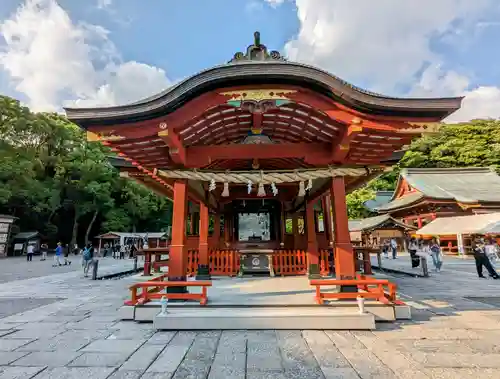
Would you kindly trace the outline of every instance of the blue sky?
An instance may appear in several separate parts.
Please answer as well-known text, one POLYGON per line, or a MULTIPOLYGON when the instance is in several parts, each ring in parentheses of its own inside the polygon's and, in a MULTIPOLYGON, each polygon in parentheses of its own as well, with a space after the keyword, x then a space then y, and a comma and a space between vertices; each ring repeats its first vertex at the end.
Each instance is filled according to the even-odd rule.
POLYGON ((109 105, 133 101, 164 89, 175 82, 211 66, 227 62, 235 52, 244 50, 252 41, 254 31, 259 30, 264 44, 281 52, 293 60, 315 65, 362 87, 389 95, 406 96, 467 96, 459 119, 500 116, 500 66, 496 63, 500 57, 500 50, 496 49, 500 35, 500 2, 493 0, 408 0, 403 2, 356 0, 221 0, 0 0, 0 91, 20 99, 37 110, 58 110, 67 102, 85 105, 109 105))

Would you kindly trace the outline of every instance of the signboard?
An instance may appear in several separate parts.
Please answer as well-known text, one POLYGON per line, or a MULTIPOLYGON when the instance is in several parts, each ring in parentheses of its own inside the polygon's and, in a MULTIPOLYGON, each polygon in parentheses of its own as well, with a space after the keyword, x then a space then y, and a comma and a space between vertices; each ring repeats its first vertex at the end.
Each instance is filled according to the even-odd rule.
POLYGON ((399 238, 403 237, 403 233, 399 230, 396 230, 392 229, 394 230, 377 230, 371 233, 372 237, 385 238, 399 238))
POLYGON ((0 223, 0 233, 8 233, 10 224, 6 223, 0 223))
POLYGON ((0 233, 0 243, 6 243, 7 241, 7 234, 5 233, 0 233))
POLYGON ((23 250, 23 244, 21 243, 22 244, 17 243, 16 245, 15 243, 14 250, 23 250))
POLYGON ((350 232, 350 237, 351 241, 361 241, 362 239, 362 235, 361 231, 353 231, 355 232, 350 232))

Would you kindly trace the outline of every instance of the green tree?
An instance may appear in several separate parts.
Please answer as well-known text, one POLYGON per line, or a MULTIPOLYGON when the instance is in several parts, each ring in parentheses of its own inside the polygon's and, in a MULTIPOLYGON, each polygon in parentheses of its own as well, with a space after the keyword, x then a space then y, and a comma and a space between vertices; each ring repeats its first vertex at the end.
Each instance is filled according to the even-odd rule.
POLYGON ((19 218, 18 225, 23 230, 38 230, 55 240, 77 242, 80 230, 86 242, 91 236, 92 232, 104 227, 118 231, 129 231, 133 229, 154 228, 166 228, 171 221, 171 205, 169 201, 156 195, 146 188, 130 181, 119 178, 118 172, 108 164, 107 157, 110 153, 108 149, 97 143, 87 143, 84 133, 75 125, 62 116, 54 113, 34 113, 15 100, 4 96, 0 96, 0 213, 12 214, 19 218), (67 219, 73 220, 69 228, 67 219))

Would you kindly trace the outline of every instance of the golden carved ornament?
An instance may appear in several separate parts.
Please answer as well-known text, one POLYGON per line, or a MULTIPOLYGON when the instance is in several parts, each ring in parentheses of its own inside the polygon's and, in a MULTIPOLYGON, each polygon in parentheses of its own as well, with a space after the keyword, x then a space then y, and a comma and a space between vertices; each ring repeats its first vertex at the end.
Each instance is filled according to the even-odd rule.
POLYGON ((101 133, 96 133, 89 131, 87 131, 87 141, 92 142, 100 141, 103 142, 109 142, 118 141, 126 139, 126 137, 113 134, 115 132, 113 131, 109 132, 105 134, 101 133))
POLYGON ((284 100, 288 98, 285 95, 298 92, 294 90, 276 89, 263 89, 265 90, 255 89, 256 90, 249 89, 251 90, 232 91, 219 93, 221 95, 229 97, 234 100, 248 101, 249 100, 257 101, 268 100, 284 100))
POLYGON ((416 123, 408 122, 408 124, 412 126, 408 128, 399 129, 397 133, 406 134, 431 134, 438 133, 439 130, 443 124, 441 123, 416 123))

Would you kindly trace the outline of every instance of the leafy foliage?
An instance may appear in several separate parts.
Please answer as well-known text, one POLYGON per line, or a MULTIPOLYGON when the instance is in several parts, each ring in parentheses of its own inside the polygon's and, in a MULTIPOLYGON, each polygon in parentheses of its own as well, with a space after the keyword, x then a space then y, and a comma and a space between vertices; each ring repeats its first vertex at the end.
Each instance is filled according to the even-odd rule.
POLYGON ((375 197, 375 192, 383 190, 394 190, 396 185, 399 172, 401 168, 428 168, 451 167, 495 167, 498 171, 500 167, 500 120, 474 120, 468 123, 443 125, 437 134, 424 136, 414 141, 399 163, 394 167, 393 171, 371 181, 364 187, 355 191, 347 196, 349 218, 354 219, 367 217, 372 214, 363 206, 364 202, 375 197))
POLYGON ((49 113, 33 113, 17 101, 0 95, 0 213, 10 214, 19 218, 18 223, 22 230, 37 230, 54 241, 60 240, 66 243, 84 242, 100 231, 138 231, 166 229, 171 219, 171 205, 169 201, 159 197, 144 187, 129 181, 123 180, 107 161, 110 152, 100 144, 87 142, 84 133, 61 115, 49 113))

